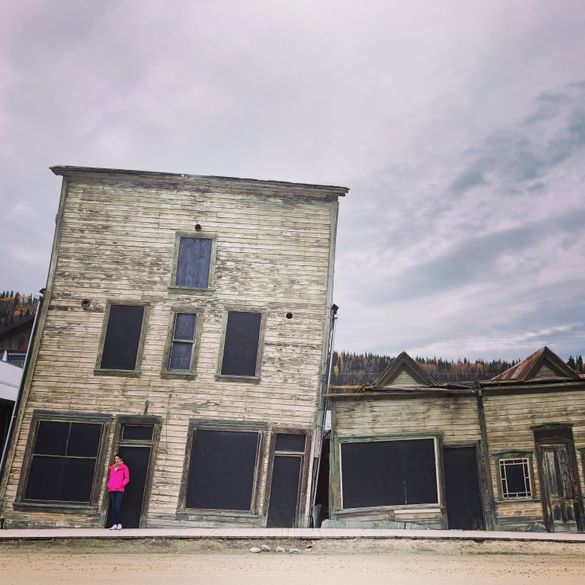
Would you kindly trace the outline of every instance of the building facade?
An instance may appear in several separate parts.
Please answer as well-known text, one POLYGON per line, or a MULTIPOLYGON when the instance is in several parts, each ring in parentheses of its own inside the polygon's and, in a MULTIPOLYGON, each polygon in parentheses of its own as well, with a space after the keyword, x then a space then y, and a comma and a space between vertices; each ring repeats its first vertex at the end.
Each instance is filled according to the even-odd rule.
POLYGON ((361 526, 407 528, 575 531, 585 530, 582 495, 585 489, 585 382, 548 348, 542 348, 515 366, 491 380, 470 386, 440 385, 406 354, 401 354, 371 387, 333 389, 330 394, 332 419, 330 483, 330 526, 361 526))
POLYGON ((322 415, 322 385, 328 351, 338 198, 347 192, 346 188, 267 181, 57 166, 51 170, 64 177, 47 289, 2 486, 2 516, 7 526, 105 526, 107 521, 106 469, 116 452, 120 452, 132 473, 124 504, 126 526, 308 526, 320 440, 318 429, 322 415))

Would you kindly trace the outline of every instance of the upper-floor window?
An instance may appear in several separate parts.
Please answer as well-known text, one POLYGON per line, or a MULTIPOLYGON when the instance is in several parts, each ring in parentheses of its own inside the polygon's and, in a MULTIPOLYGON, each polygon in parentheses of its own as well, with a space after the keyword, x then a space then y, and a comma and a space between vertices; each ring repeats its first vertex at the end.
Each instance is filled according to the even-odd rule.
POLYGON ((194 313, 180 313, 178 312, 174 314, 172 326, 172 330, 166 366, 166 371, 183 374, 192 372, 194 368, 196 335, 197 325, 197 315, 194 313))
POLYGON ((262 319, 262 313, 257 312, 229 311, 227 319, 223 350, 222 363, 220 372, 221 376, 229 376, 255 378, 259 377, 260 354, 259 347, 262 319))
POLYGON ((107 310, 107 322, 98 369, 102 370, 125 371, 135 372, 139 370, 140 350, 143 339, 145 309, 144 305, 116 304, 110 304, 107 310))
POLYGON ((214 245, 214 238, 202 237, 195 235, 181 235, 178 239, 176 259, 176 264, 173 277, 173 286, 180 288, 191 289, 208 289, 210 286, 214 245))

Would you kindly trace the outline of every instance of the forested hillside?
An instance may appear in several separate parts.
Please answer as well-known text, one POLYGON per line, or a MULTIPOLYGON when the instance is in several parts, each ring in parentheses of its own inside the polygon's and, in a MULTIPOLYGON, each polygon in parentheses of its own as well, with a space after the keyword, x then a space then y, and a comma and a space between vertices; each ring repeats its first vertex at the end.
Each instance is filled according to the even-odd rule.
POLYGON ((34 314, 38 302, 38 298, 31 295, 26 295, 18 292, 10 291, 2 291, 0 294, 0 329, 16 322, 26 317, 34 314))
MULTIPOLYGON (((440 383, 451 382, 462 382, 478 380, 486 380, 502 372, 516 363, 518 361, 494 360, 480 360, 472 361, 465 359, 453 361, 434 357, 430 358, 414 357, 416 361, 440 383)), ((392 361, 394 357, 370 353, 360 354, 345 352, 334 353, 331 385, 371 384, 392 361)), ((575 357, 571 356, 567 362, 569 366, 579 373, 585 373, 582 356, 575 357)))

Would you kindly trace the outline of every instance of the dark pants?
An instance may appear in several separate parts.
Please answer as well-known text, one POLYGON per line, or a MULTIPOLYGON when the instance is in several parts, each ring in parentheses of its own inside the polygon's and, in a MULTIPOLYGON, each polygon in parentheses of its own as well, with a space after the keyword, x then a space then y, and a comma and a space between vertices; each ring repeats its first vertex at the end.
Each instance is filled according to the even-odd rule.
POLYGON ((118 491, 109 492, 111 512, 112 512, 113 524, 122 524, 122 503, 124 492, 118 491))

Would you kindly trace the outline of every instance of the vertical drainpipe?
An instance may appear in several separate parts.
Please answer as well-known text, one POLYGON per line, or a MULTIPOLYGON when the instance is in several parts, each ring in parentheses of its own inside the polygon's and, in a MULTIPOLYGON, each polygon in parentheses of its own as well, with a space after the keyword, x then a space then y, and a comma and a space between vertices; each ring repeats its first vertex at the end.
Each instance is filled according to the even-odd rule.
POLYGON ((333 304, 330 309, 330 319, 331 323, 328 344, 328 361, 327 370, 324 374, 321 389, 319 409, 321 413, 316 431, 316 440, 318 437, 319 450, 316 456, 315 471, 311 497, 311 510, 314 510, 318 482, 319 478, 324 429, 327 415, 327 406, 328 402, 325 396, 329 389, 331 378, 334 347, 335 331, 335 325, 337 318, 337 312, 339 308, 337 305, 333 304))
POLYGON ((484 510, 486 526, 486 530, 495 530, 496 522, 496 515, 495 504, 490 462, 488 438, 483 397, 483 390, 479 384, 476 390, 476 395, 479 423, 481 436, 480 451, 481 484, 482 486, 484 510))

